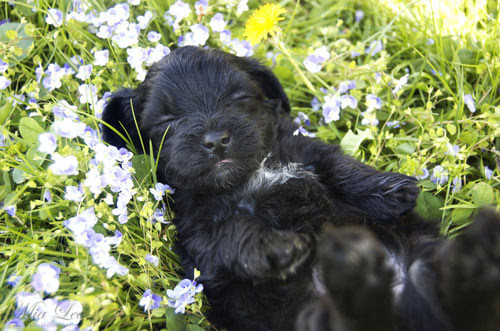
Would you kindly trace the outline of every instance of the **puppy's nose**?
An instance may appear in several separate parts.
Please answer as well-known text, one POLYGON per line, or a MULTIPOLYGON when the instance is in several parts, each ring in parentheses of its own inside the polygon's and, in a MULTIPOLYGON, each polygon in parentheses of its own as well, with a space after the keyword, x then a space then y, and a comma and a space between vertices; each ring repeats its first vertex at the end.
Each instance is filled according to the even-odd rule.
POLYGON ((220 151, 225 149, 230 143, 231 139, 228 133, 224 131, 219 131, 215 132, 210 132, 205 134, 203 141, 203 145, 208 149, 215 152, 216 151, 220 151))

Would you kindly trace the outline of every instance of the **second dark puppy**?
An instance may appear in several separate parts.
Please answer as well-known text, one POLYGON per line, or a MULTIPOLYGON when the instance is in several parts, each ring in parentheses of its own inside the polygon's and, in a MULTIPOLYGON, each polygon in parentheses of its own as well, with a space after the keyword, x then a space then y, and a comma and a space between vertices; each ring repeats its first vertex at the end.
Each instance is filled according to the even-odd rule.
MULTIPOLYGON (((255 60, 237 57, 217 50, 183 47, 174 51, 152 67, 143 83, 135 90, 126 89, 115 94, 106 108, 102 118, 125 135, 124 128, 138 150, 142 150, 140 139, 152 142, 155 155, 159 155, 158 178, 176 188, 174 210, 179 239, 177 246, 186 274, 191 275, 195 267, 201 271, 201 281, 212 308, 209 318, 215 325, 232 330, 293 330, 298 313, 302 311, 300 326, 321 325, 332 330, 336 327, 307 314, 312 305, 325 313, 328 321, 336 316, 337 330, 365 330, 363 324, 347 322, 371 311, 371 315, 380 317, 379 326, 389 330, 399 324, 399 330, 420 330, 418 322, 428 326, 425 330, 443 330, 453 323, 434 296, 441 288, 425 272, 425 268, 418 268, 414 278, 406 276, 416 261, 421 261, 426 268, 430 262, 422 257, 437 254, 442 241, 433 226, 413 215, 402 219, 414 206, 419 191, 413 178, 394 173, 381 173, 342 154, 338 147, 293 134, 296 128, 288 115, 289 102, 276 76, 255 60), (340 242, 334 235, 323 242, 338 242, 337 255, 322 254, 322 271, 318 270, 315 252, 322 225, 326 222, 339 226, 354 224, 367 226, 378 235, 378 242, 357 229, 340 242), (392 267, 370 263, 350 268, 342 257, 354 253, 368 261, 384 261, 388 251, 392 267), (400 282, 395 303, 391 292, 392 273, 400 282), (355 288, 372 276, 376 277, 375 288, 355 288), (335 277, 335 267, 345 268, 345 283, 339 287, 343 278, 335 277), (327 300, 333 308, 327 309, 315 300, 327 300), (370 300, 348 300, 352 295, 370 300), (372 293, 384 299, 377 304, 372 293), (134 115, 142 133, 135 129, 134 115), (358 252, 360 247, 377 247, 358 252), (412 299, 419 306, 414 310, 412 299)), ((120 147, 125 144, 112 130, 104 129, 105 140, 120 147)), ((500 245, 496 238, 490 245, 500 245)))

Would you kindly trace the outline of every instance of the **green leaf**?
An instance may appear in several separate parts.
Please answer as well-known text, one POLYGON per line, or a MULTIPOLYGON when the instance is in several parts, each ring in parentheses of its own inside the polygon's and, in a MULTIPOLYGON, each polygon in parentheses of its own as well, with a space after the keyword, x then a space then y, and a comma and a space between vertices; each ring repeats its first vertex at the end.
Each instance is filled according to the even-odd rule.
POLYGON ((21 15, 26 17, 28 16, 32 16, 36 14, 36 11, 33 11, 34 5, 33 1, 27 0, 18 0, 14 2, 15 4, 15 8, 21 15))
POLYGON ((38 141, 38 135, 46 131, 44 131, 44 130, 38 123, 35 119, 28 117, 24 117, 20 120, 19 127, 19 131, 21 135, 25 140, 28 145, 32 145, 37 143, 38 141))
POLYGON ((135 155, 132 159, 132 166, 135 170, 135 174, 134 177, 136 178, 139 183, 143 183, 149 175, 150 171, 148 170, 150 169, 149 164, 149 156, 145 155, 146 154, 143 154, 139 155, 135 155))
POLYGON ((396 152, 400 154, 412 154, 415 150, 416 148, 414 144, 410 143, 402 143, 396 147, 396 152))
POLYGON ((484 182, 480 182, 480 183, 475 184, 471 191, 472 193, 472 199, 476 206, 481 207, 493 204, 494 202, 494 193, 492 187, 488 184, 484 182))
POLYGON ((415 211, 425 218, 434 219, 439 219, 442 213, 439 209, 444 205, 442 199, 436 196, 429 192, 422 191, 419 195, 417 199, 417 204, 415 208, 415 211))
POLYGON ((185 318, 183 314, 176 314, 174 309, 172 308, 168 308, 166 312, 166 325, 168 330, 171 331, 186 331, 186 323, 185 318))
POLYGON ((32 162, 40 167, 46 159, 47 153, 42 152, 38 151, 38 146, 34 145, 29 148, 29 149, 26 154, 26 158, 31 162, 32 162))
POLYGON ((19 48, 22 52, 19 54, 12 54, 16 61, 20 61, 26 58, 33 45, 33 38, 27 35, 25 31, 25 25, 17 22, 7 23, 0 25, 0 44, 4 43, 8 45, 14 46, 14 48, 19 48), (9 31, 17 32, 17 38, 11 40, 13 33, 9 31))
POLYGON ((12 175, 13 179, 16 184, 20 184, 24 182, 27 178, 27 177, 26 173, 22 170, 18 168, 15 168, 12 173, 12 175))
POLYGON ((187 331, 204 331, 204 329, 197 325, 191 324, 190 323, 187 327, 187 331))
POLYGON ((469 221, 471 216, 474 211, 474 209, 462 208, 455 208, 451 213, 451 218, 453 223, 457 224, 461 224, 466 222, 469 221))
POLYGON ((358 134, 354 134, 352 130, 349 130, 346 134, 341 140, 340 144, 344 152, 352 156, 355 155, 361 144, 365 139, 373 139, 372 132, 368 128, 363 131, 358 131, 358 134))

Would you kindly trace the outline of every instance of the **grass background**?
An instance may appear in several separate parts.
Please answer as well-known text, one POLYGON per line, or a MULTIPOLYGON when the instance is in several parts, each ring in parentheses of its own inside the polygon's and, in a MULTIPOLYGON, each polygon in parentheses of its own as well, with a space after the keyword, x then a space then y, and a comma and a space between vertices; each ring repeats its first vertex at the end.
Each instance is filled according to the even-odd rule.
MULTIPOLYGON (((422 189, 417 208, 424 216, 441 219, 442 234, 453 236, 468 225, 477 209, 486 205, 498 206, 500 199, 500 82, 500 29, 499 4, 495 0, 361 1, 279 1, 287 11, 279 25, 283 32, 276 38, 261 42, 254 49, 254 56, 273 68, 291 99, 294 115, 301 111, 309 116, 312 125, 301 124, 320 139, 341 144, 346 152, 378 169, 419 176, 441 165, 450 179, 438 186, 427 177, 418 182, 422 189), (339 121, 325 123, 321 109, 315 111, 310 103, 315 96, 323 104, 326 91, 333 95, 340 83, 347 80, 356 80, 356 88, 349 92, 359 101, 356 109, 342 109, 339 121), (317 74, 307 72, 303 60, 321 46, 326 46, 331 55, 317 74), (368 94, 378 95, 383 105, 376 113, 379 125, 367 126, 362 124, 368 94), (372 56, 365 50, 373 41, 382 41, 383 49, 372 56), (474 113, 465 105, 465 94, 472 95, 477 109, 474 113), (393 94, 396 81, 407 74, 408 83, 393 94), (357 10, 363 10, 364 16, 359 22, 355 19, 357 10), (459 178, 462 187, 454 189, 453 178, 459 178), (458 153, 449 153, 449 145, 459 147, 458 153), (485 170, 486 166, 494 171, 490 177, 485 170), (399 120, 399 127, 387 125, 399 120), (361 53, 353 59, 352 52, 361 53)), ((0 25, 0 58, 10 65, 3 74, 12 83, 0 92, 0 133, 6 138, 0 149, 0 198, 4 207, 15 204, 18 209, 14 217, 0 210, 0 327, 14 317, 16 294, 23 291, 32 292, 31 278, 40 263, 49 262, 62 268, 59 290, 49 297, 77 300, 84 306, 80 328, 92 327, 96 330, 139 330, 143 329, 194 330, 209 328, 203 316, 204 306, 201 297, 182 315, 176 315, 167 307, 165 290, 174 288, 180 279, 177 256, 170 250, 176 234, 173 225, 150 222, 153 212, 159 205, 149 190, 156 182, 153 158, 137 156, 133 158, 135 194, 128 206, 128 224, 120 224, 104 201, 105 195, 94 196, 87 191, 85 199, 79 203, 63 199, 65 185, 77 185, 85 179, 93 152, 81 139, 58 138, 58 152, 63 155, 75 155, 79 163, 79 175, 58 177, 46 169, 52 162, 46 154, 37 152, 39 133, 50 131, 54 119, 51 109, 61 99, 76 107, 82 123, 98 129, 97 105, 79 103, 78 86, 83 83, 70 74, 64 77, 60 88, 49 91, 36 79, 35 68, 41 65, 46 70, 51 63, 68 64, 78 71, 69 58, 79 55, 85 64, 94 62, 93 50, 110 49, 109 64, 95 68, 87 82, 96 85, 99 98, 122 87, 137 87, 136 73, 127 61, 127 51, 92 33, 87 23, 69 21, 56 28, 45 23, 49 7, 69 13, 71 1, 0 1, 0 21, 8 19, 9 23, 0 25), (105 270, 98 268, 84 247, 77 244, 62 222, 93 206, 100 221, 95 230, 108 235, 117 228, 123 233, 123 241, 111 254, 130 270, 127 275, 107 278, 105 270), (163 297, 163 307, 145 313, 138 304, 146 288, 163 297), (145 260, 146 253, 158 256, 161 264, 157 267, 145 260), (11 275, 22 276, 16 287, 5 284, 11 275), (51 202, 43 198, 48 190, 52 194, 51 202)), ((130 22, 137 22, 137 16, 150 9, 154 15, 147 28, 139 34, 140 47, 153 47, 146 37, 148 30, 161 33, 160 43, 174 49, 180 35, 188 33, 192 24, 208 24, 215 13, 222 12, 233 37, 243 39, 244 22, 261 3, 250 0, 249 10, 240 14, 230 1, 211 1, 205 15, 192 14, 180 22, 180 27, 175 32, 163 16, 174 1, 143 0, 138 6, 130 6, 130 22)), ((116 3, 88 0, 89 9, 101 13, 116 3)), ((230 51, 219 39, 218 33, 211 32, 206 45, 230 51)), ((35 329, 35 322, 26 318, 25 323, 35 329)))

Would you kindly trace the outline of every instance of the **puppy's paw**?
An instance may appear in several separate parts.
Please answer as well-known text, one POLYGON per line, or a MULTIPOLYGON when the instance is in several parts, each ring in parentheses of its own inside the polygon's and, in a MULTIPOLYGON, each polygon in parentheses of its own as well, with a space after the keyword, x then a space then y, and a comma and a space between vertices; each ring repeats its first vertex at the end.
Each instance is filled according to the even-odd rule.
POLYGON ((373 186, 377 189, 370 195, 368 203, 370 204, 368 211, 376 218, 382 220, 386 220, 397 219, 411 211, 415 206, 420 191, 416 179, 402 174, 386 172, 377 174, 374 179, 373 186))
POLYGON ((259 278, 273 278, 286 279, 289 275, 294 274, 299 267, 309 258, 313 249, 313 240, 309 235, 296 233, 289 231, 276 231, 267 236, 259 239, 259 242, 252 256, 248 256, 248 261, 245 266, 250 274, 259 278))
POLYGON ((438 294, 444 309, 457 330, 470 330, 474 329, 487 331, 500 330, 500 217, 489 211, 480 212, 475 220, 465 232, 447 243, 442 247, 437 256, 438 294))
POLYGON ((394 318, 392 310, 392 298, 391 285, 393 272, 386 262, 386 254, 384 250, 371 233, 364 229, 355 227, 335 228, 326 226, 318 248, 320 266, 324 283, 329 293, 343 317, 356 325, 356 330, 392 330, 394 325, 394 318))

